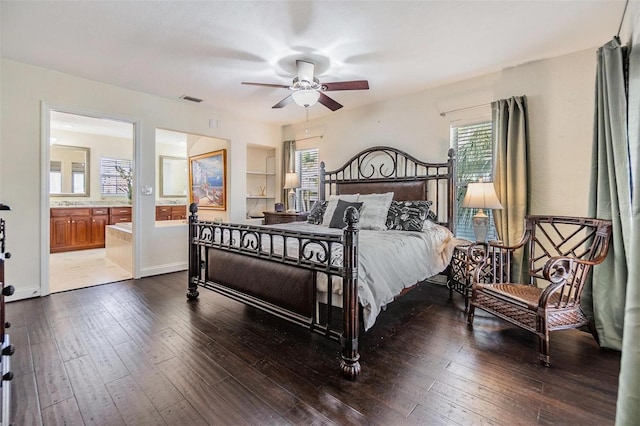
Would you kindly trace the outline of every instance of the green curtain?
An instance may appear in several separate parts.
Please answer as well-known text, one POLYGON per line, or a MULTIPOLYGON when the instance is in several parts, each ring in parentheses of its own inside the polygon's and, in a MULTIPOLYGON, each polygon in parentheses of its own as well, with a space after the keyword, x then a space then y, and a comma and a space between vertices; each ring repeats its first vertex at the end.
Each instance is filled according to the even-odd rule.
POLYGON ((613 226, 613 234, 608 256, 602 264, 594 268, 591 281, 586 285, 582 301, 586 314, 593 320, 599 345, 619 350, 622 348, 622 335, 624 320, 624 310, 627 286, 631 228, 631 199, 629 149, 627 134, 627 103, 625 77, 625 53, 617 38, 598 49, 597 58, 594 129, 589 209, 589 216, 612 220, 613 226))
POLYGON ((640 315, 640 179, 638 179, 640 138, 640 55, 621 45, 620 40, 616 37, 597 51, 594 132, 589 213, 593 216, 613 220, 613 236, 608 256, 602 264, 594 267, 591 281, 587 283, 583 296, 583 306, 588 316, 593 319, 599 344, 604 347, 622 350, 616 418, 616 425, 640 425, 640 315))
POLYGON ((621 367, 619 379, 616 425, 640 425, 640 268, 640 117, 640 50, 635 44, 630 50, 628 57, 628 117, 627 122, 631 187, 630 232, 628 238, 626 296, 626 301, 624 307, 624 318, 621 367))
MULTIPOLYGON (((526 96, 519 96, 492 102, 492 109, 494 132, 494 186, 499 199, 503 207, 501 210, 494 210, 494 219, 499 239, 509 246, 519 242, 524 232, 524 219, 529 210, 528 131, 526 104, 526 96)), ((519 250, 514 254, 511 280, 518 282, 527 282, 526 268, 522 268, 523 251, 519 250)))
MULTIPOLYGON (((282 175, 282 179, 281 181, 284 185, 286 174, 287 173, 295 171, 295 161, 296 141, 294 140, 283 141, 283 152, 282 175)), ((289 189, 282 189, 282 200, 286 200, 287 208, 292 208, 287 204, 289 203, 288 196, 289 189)))

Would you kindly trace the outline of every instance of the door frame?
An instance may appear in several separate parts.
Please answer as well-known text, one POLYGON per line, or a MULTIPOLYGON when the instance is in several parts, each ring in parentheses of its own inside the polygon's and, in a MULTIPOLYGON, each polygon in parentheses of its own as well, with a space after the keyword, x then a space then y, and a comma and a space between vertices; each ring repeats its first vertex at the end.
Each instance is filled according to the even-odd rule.
POLYGON ((139 203, 135 201, 140 200, 139 185, 141 173, 138 166, 138 160, 140 156, 140 121, 128 117, 75 107, 70 107, 41 101, 41 187, 40 202, 41 207, 40 240, 41 249, 40 256, 40 296, 50 295, 50 269, 49 265, 50 237, 50 202, 49 185, 50 153, 50 112, 54 111, 90 117, 100 119, 105 119, 127 123, 133 125, 133 139, 132 156, 134 167, 134 182, 132 200, 133 268, 133 279, 140 279, 140 257, 141 239, 139 235, 140 211, 139 203))

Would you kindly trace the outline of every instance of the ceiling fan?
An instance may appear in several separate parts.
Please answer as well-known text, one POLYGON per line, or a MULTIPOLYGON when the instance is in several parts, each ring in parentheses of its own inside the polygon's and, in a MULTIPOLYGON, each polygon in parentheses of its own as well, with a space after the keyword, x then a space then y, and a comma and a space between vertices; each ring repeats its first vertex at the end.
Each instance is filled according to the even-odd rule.
POLYGON ((297 75, 290 86, 286 85, 262 83, 243 82, 241 84, 259 86, 283 88, 294 92, 273 106, 272 108, 281 108, 287 105, 292 101, 301 106, 307 108, 318 102, 333 111, 336 111, 344 106, 323 93, 327 91, 350 90, 365 90, 369 89, 368 80, 362 80, 326 83, 320 83, 318 79, 314 75, 315 63, 296 59, 297 75))

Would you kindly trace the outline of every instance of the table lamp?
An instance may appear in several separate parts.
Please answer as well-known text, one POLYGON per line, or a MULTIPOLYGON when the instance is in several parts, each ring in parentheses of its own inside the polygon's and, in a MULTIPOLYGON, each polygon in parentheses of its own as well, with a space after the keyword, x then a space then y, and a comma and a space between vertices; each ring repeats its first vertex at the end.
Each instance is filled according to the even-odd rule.
POLYGON ((498 199, 494 187, 493 182, 472 182, 468 184, 466 194, 460 206, 467 208, 477 208, 478 212, 473 216, 472 221, 476 242, 486 242, 489 225, 489 217, 485 214, 483 209, 502 209, 502 205, 498 199))
POLYGON ((286 173, 285 177, 285 181, 283 189, 289 189, 288 198, 288 212, 295 212, 295 188, 299 188, 300 184, 297 173, 292 172, 290 173, 286 173))

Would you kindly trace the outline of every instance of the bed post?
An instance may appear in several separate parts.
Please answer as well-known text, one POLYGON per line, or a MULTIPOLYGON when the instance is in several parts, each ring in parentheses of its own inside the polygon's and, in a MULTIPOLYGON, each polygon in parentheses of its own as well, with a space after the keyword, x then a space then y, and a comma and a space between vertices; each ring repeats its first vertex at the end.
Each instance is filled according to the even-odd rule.
POLYGON ((325 169, 325 164, 323 161, 320 163, 319 178, 319 200, 326 200, 326 191, 325 184, 326 186, 325 169))
POLYGON ((347 225, 343 232, 343 333, 340 339, 342 349, 340 366, 343 376, 349 379, 355 379, 361 370, 359 359, 358 345, 359 325, 358 275, 358 230, 356 226, 359 220, 358 211, 353 207, 348 207, 345 212, 344 219, 347 225))
POLYGON ((456 197, 456 178, 457 174, 456 165, 456 157, 454 148, 450 148, 448 151, 448 171, 449 177, 448 181, 447 208, 447 215, 448 227, 455 236, 456 231, 456 205, 455 201, 456 197))
POLYGON ((194 243, 194 239, 196 235, 196 222, 198 218, 197 213, 198 208, 196 203, 191 203, 189 207, 190 214, 188 231, 189 237, 189 245, 188 254, 189 258, 188 289, 187 296, 188 300, 195 300, 199 295, 197 288, 197 282, 199 270, 199 262, 197 256, 197 251, 199 248, 194 243))

